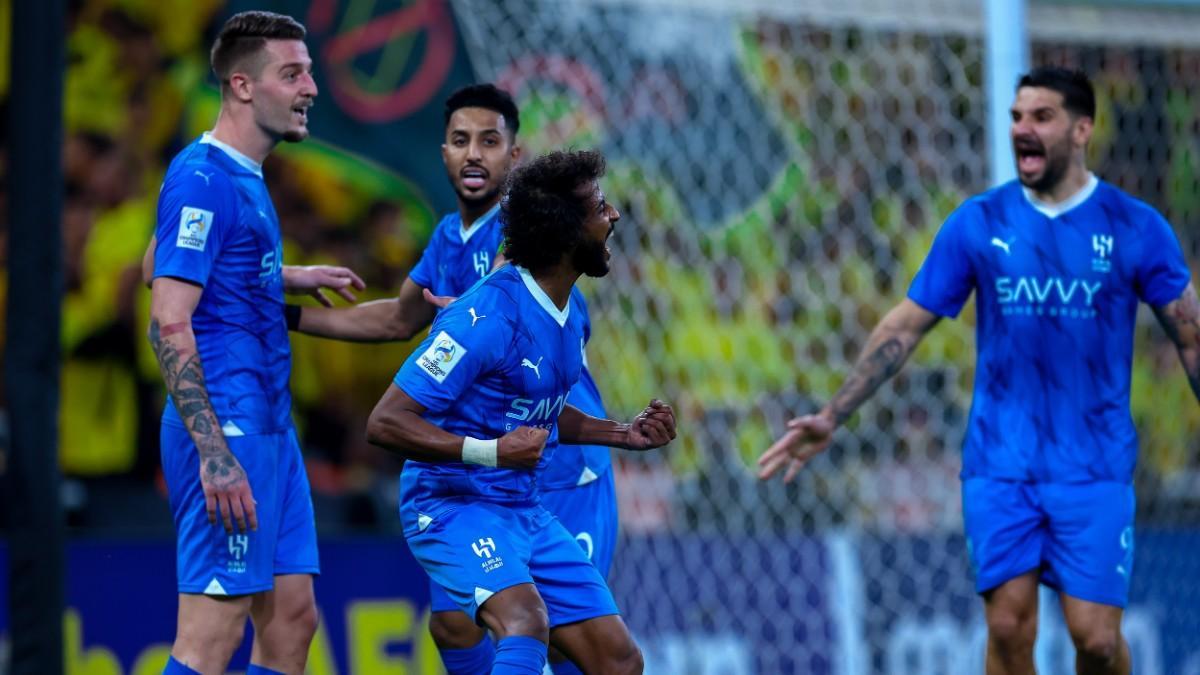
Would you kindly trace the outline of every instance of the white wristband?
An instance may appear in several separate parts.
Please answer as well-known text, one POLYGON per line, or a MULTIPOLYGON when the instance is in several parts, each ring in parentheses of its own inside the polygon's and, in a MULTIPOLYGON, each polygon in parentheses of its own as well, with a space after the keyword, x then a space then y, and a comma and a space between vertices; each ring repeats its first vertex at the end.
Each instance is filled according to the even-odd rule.
POLYGON ((490 467, 497 467, 497 449, 498 443, 497 439, 483 440, 468 437, 464 437, 462 449, 462 461, 467 464, 472 464, 490 467))

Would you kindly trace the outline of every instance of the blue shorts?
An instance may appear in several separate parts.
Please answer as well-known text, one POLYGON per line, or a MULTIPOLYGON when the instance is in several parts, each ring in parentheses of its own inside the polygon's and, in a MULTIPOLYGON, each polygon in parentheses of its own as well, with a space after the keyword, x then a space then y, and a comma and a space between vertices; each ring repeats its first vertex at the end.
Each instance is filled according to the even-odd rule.
POLYGON ((433 611, 461 610, 478 622, 477 609, 492 595, 506 588, 523 583, 534 583, 545 604, 551 627, 619 613, 604 579, 569 532, 542 506, 515 507, 487 502, 462 500, 461 504, 429 522, 424 530, 407 538, 410 550, 437 586, 448 595, 454 605, 433 611))
MULTIPOLYGON (((619 524, 613 471, 611 469, 598 479, 581 486, 555 490, 543 490, 540 501, 546 510, 555 515, 562 524, 574 537, 603 578, 607 579, 615 551, 619 524)), ((459 607, 439 584, 430 580, 431 612, 458 611, 459 607)))
POLYGON ((976 588, 981 594, 1032 570, 1040 570, 1040 582, 1077 599, 1124 608, 1127 604, 1134 549, 1134 493, 1132 485, 1112 482, 1069 483, 1029 483, 974 477, 963 480, 963 506, 968 553, 976 575, 976 588))
POLYGON ((317 541, 311 495, 299 445, 294 430, 225 438, 229 447, 247 473, 256 504, 258 527, 256 531, 227 533, 219 516, 217 524, 209 524, 199 474, 198 453, 187 431, 174 425, 163 424, 160 433, 162 464, 177 535, 177 579, 179 592, 225 596, 252 594, 273 589, 275 575, 319 573, 317 541))

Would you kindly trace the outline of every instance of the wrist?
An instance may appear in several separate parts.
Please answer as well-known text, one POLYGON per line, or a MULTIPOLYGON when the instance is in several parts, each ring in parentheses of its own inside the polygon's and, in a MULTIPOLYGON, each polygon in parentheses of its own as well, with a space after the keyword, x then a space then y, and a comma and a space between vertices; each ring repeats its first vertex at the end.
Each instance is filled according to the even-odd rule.
POLYGON ((470 437, 464 437, 462 447, 461 456, 464 464, 471 464, 496 468, 498 463, 498 439, 483 440, 470 437))

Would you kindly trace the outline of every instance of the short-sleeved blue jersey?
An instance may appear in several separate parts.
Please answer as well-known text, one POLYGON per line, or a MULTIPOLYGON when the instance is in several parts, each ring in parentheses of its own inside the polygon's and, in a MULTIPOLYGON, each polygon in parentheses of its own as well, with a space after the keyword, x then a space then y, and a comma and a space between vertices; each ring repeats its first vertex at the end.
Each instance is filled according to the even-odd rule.
MULTIPOLYGON (((598 479, 611 469, 611 449, 605 446, 579 446, 563 444, 553 451, 553 461, 547 466, 540 483, 543 489, 562 489, 586 484, 598 479)), ((583 318, 585 344, 582 356, 583 364, 579 380, 568 396, 568 403, 588 415, 600 418, 608 417, 598 388, 588 369, 586 344, 591 338, 590 316, 586 299, 576 286, 571 293, 571 310, 583 318)))
POLYGON ((410 277, 418 286, 429 289, 434 295, 459 297, 491 271, 495 257, 503 241, 502 229, 498 205, 479 218, 464 231, 461 216, 457 211, 442 217, 419 261, 410 272, 410 277))
POLYGON ((1076 197, 1053 207, 1037 203, 1016 180, 969 200, 947 219, 909 290, 908 298, 937 315, 955 317, 973 290, 976 294, 977 350, 974 397, 964 449, 963 478, 976 476, 1038 482, 1131 481, 1137 453, 1137 439, 1129 408, 1133 334, 1138 301, 1159 307, 1177 299, 1190 281, 1190 273, 1172 229, 1153 208, 1094 178, 1076 197))
POLYGON ((397 372, 393 383, 426 409, 425 419, 450 433, 482 439, 496 439, 520 426, 542 427, 550 431, 544 455, 536 470, 519 470, 452 463, 405 462, 401 480, 401 518, 407 533, 419 530, 422 516, 435 517, 463 498, 513 504, 535 504, 539 474, 550 460, 558 436, 557 419, 581 371, 584 337, 583 317, 569 304, 560 311, 526 270, 510 264, 492 273, 440 313, 425 340, 397 372))
MULTIPOLYGON (((456 212, 446 215, 439 223, 420 260, 410 273, 410 278, 419 286, 430 289, 435 295, 457 297, 462 295, 490 271, 496 254, 503 242, 502 226, 498 205, 464 230, 460 214, 456 212)), ((545 470, 540 486, 550 489, 559 489, 588 483, 604 475, 611 467, 611 450, 602 446, 575 446, 563 445, 554 451, 555 461, 545 470)), ((599 390, 587 368, 585 352, 585 364, 578 383, 569 396, 569 403, 590 416, 603 418, 607 416, 599 390)), ((571 295, 572 311, 580 313, 584 321, 586 339, 590 339, 590 321, 587 304, 581 291, 576 286, 571 295)))
MULTIPOLYGON (((291 400, 288 387, 291 363, 289 340, 283 309, 282 248, 278 218, 262 178, 261 168, 247 157, 206 134, 178 154, 168 168, 158 199, 154 277, 173 277, 203 286, 203 293, 191 319, 207 387, 216 414, 227 437, 289 429, 291 400)), ((173 403, 169 400, 163 414, 164 423, 183 426, 173 403)))

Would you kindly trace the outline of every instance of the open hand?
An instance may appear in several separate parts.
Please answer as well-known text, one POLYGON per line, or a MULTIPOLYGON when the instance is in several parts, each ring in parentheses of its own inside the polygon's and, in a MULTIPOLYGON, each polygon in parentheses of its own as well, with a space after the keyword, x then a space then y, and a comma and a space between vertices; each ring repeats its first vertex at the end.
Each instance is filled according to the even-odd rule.
POLYGON ((427 288, 422 289, 423 297, 426 302, 440 309, 443 309, 456 300, 457 296, 436 296, 427 288))
POLYGON ((365 290, 365 283, 357 274, 347 267, 320 265, 311 266, 285 266, 283 270, 285 291, 289 293, 304 293, 316 298, 324 307, 333 307, 332 301, 324 294, 322 289, 332 290, 348 302, 355 303, 356 297, 350 289, 365 290))
POLYGON ((767 480, 786 465, 787 470, 784 476, 784 483, 790 482, 808 461, 828 447, 836 425, 831 417, 825 412, 796 418, 788 422, 786 433, 769 448, 758 460, 760 479, 767 480))

